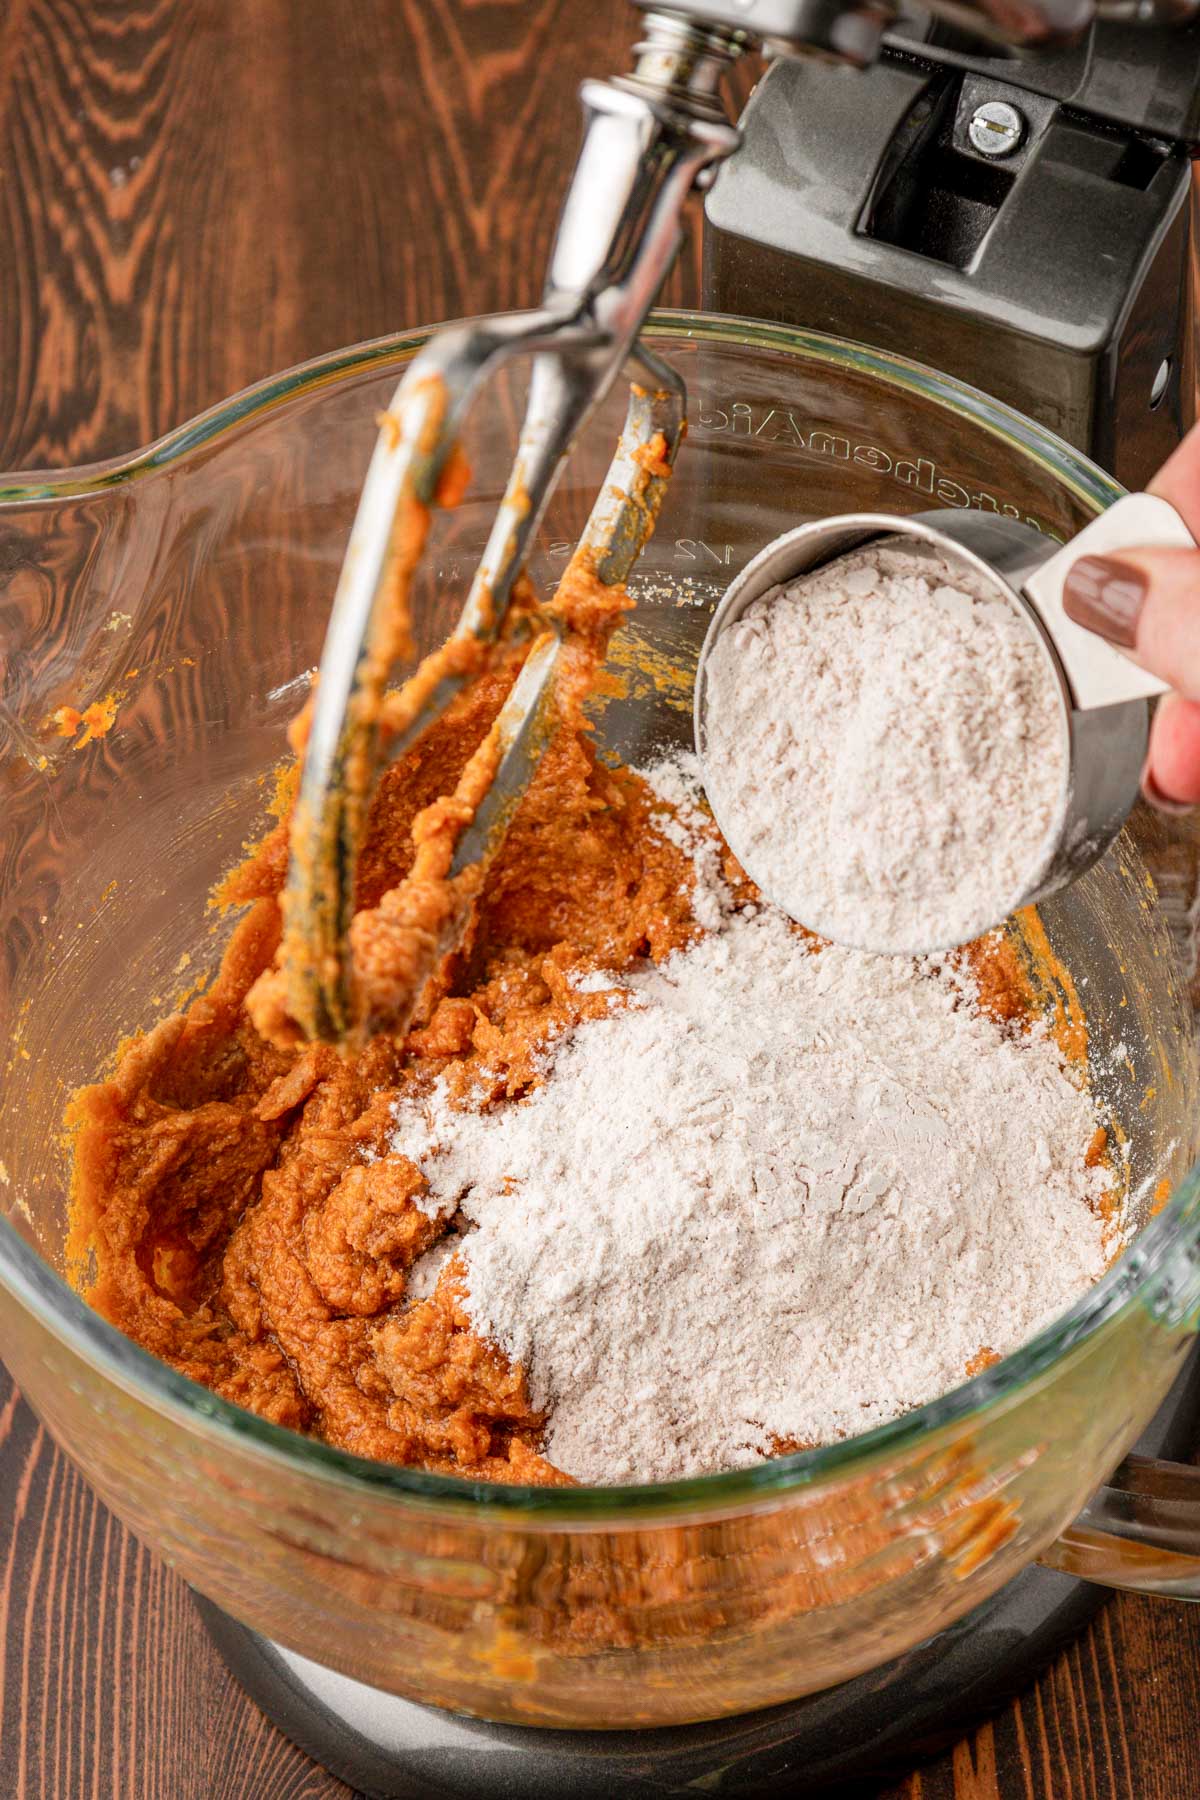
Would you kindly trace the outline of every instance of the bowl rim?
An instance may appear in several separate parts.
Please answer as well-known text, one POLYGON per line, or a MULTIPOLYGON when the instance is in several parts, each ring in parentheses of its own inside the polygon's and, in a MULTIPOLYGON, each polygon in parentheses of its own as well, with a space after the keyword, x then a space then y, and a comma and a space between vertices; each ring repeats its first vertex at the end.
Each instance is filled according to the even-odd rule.
MULTIPOLYGON (((850 1480, 883 1458, 911 1450, 947 1428, 1013 1401, 1101 1328, 1144 1302, 1147 1290, 1189 1242, 1200 1238, 1200 1168, 1191 1167, 1166 1204, 1095 1286, 1018 1350, 955 1388, 886 1424, 845 1440, 737 1469, 672 1482, 562 1488, 484 1482, 373 1461, 284 1428, 224 1399, 144 1350, 95 1312, 51 1267, 5 1217, 0 1217, 0 1285, 69 1349, 138 1400, 223 1443, 231 1439, 272 1464, 356 1493, 496 1518, 513 1512, 546 1527, 585 1523, 600 1528, 654 1515, 665 1519, 742 1510, 755 1503, 777 1503, 825 1479, 850 1480)), ((919 393, 964 415, 984 431, 1011 443, 1087 504, 1100 510, 1123 492, 1111 478, 1053 433, 968 385, 910 360, 822 334, 767 322, 695 311, 656 309, 648 320, 644 335, 666 342, 706 342, 782 353, 869 375, 884 385, 919 393)), ((0 512, 96 494, 158 473, 301 396, 346 383, 382 365, 401 364, 439 327, 428 327, 329 352, 253 384, 137 451, 79 468, 0 475, 0 512)))

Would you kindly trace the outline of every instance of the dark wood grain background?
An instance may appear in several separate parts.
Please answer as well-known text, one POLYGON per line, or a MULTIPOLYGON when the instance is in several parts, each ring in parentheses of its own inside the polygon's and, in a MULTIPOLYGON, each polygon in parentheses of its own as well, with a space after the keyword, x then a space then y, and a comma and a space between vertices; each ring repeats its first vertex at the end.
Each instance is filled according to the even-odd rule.
MULTIPOLYGON (((250 381, 326 349, 425 321, 533 302, 577 131, 576 82, 624 63, 635 27, 621 0, 0 0, 0 468, 73 464, 137 446, 250 381)), ((0 1800, 327 1800, 350 1792, 314 1766, 256 1714, 210 1651, 184 1588, 93 1500, 0 1373, 0 1800)), ((888 1793, 888 1800, 1195 1800, 1200 1794, 1200 1613, 1177 1605, 1120 1599, 1016 1706, 888 1793)), ((665 298, 678 305, 699 299, 698 245, 693 233, 665 298)))

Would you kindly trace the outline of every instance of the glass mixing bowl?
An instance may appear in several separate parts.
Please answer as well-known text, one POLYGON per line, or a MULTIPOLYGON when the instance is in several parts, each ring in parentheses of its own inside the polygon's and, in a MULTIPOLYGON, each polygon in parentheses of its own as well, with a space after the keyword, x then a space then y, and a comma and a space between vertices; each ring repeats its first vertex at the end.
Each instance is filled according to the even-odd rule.
MULTIPOLYGON (((372 1464, 277 1428, 216 1398, 143 1353, 91 1312, 60 1278, 70 1153, 61 1122, 70 1091, 97 1074, 121 1034, 150 1024, 215 963, 228 922, 204 909, 207 891, 261 826, 275 763, 314 662, 379 410, 422 337, 409 335, 328 357, 249 391, 135 456, 85 470, 10 478, 0 491, 0 906, 5 1047, 0 1137, 0 1349, 33 1407, 110 1507, 201 1591, 261 1634, 377 1687, 495 1719, 563 1726, 660 1725, 715 1717, 790 1699, 884 1662, 968 1610, 1039 1554, 1120 1583, 1196 1592, 1188 1474, 1144 1468, 1077 1517, 1157 1406, 1186 1353, 1200 1305, 1200 1196, 1193 1019, 1162 906, 1128 835, 1086 882, 1042 911, 1052 947, 1086 985, 1092 1078, 1123 1129, 1143 1232, 1100 1285, 1032 1343, 947 1396, 863 1437, 735 1473, 658 1487, 553 1491, 490 1487, 372 1464)), ((635 579, 637 607, 614 651, 627 690, 599 718, 602 741, 633 760, 689 740, 690 675, 712 602, 763 542, 807 517, 845 510, 994 507, 1066 536, 1117 490, 1063 443, 975 393, 912 365, 831 340, 722 318, 662 314, 648 335, 689 381, 692 429, 659 526, 635 579)), ((505 475, 522 396, 517 375, 486 394, 468 437, 477 482, 465 505, 440 521, 416 600, 421 649, 441 638, 464 589, 505 475)), ((610 452, 624 403, 617 395, 590 428, 537 541, 531 572, 544 585, 562 568, 610 452)))

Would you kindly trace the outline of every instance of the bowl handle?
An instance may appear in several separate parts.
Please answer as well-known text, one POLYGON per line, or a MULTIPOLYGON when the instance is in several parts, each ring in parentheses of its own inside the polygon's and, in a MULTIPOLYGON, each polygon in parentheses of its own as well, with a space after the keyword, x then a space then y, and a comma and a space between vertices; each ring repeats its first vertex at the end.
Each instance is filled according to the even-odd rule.
POLYGON ((1131 1454, 1065 1531, 1038 1559, 1044 1566, 1112 1588, 1200 1601, 1200 1468, 1131 1454))

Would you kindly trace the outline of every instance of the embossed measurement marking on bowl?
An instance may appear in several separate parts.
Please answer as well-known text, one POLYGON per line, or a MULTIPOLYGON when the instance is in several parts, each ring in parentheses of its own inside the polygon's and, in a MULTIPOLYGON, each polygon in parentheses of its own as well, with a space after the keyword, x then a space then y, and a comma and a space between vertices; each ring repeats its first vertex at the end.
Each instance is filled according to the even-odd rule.
MULTIPOLYGON (((1062 547, 1024 524, 971 512, 845 515, 803 526, 770 543, 732 584, 714 614, 701 653, 695 688, 695 734, 710 804, 721 830, 765 894, 809 929, 856 948, 919 955, 954 947, 1076 880, 1104 854, 1136 801, 1148 734, 1150 701, 1165 684, 1068 619, 1062 605, 1063 580, 1075 557, 1140 544, 1189 547, 1192 536, 1167 502, 1145 494, 1122 499, 1062 547), (978 701, 993 721, 972 717, 961 680, 940 683, 944 703, 962 708, 962 729, 976 738, 976 756, 937 767, 938 730, 911 734, 903 745, 909 788, 901 808, 887 795, 891 770, 880 746, 877 818, 869 782, 857 781, 853 818, 797 783, 791 809, 783 769, 749 770, 746 750, 786 756, 789 741, 809 778, 830 759, 805 754, 804 732, 828 730, 828 715, 782 684, 772 697, 769 723, 780 728, 777 741, 738 700, 736 659, 741 645, 725 636, 753 606, 759 619, 785 590, 793 608, 806 592, 786 585, 868 545, 878 547, 883 565, 928 573, 957 592, 961 612, 991 598, 1007 606, 1029 635, 1028 653, 1012 630, 996 635, 996 615, 981 605, 977 623, 1007 661, 1002 680, 979 684, 978 701), (1001 762, 987 754, 989 735, 998 751, 1007 735, 1008 780, 1001 795, 988 792, 1001 762), (931 892, 930 841, 945 841, 944 889, 931 892), (990 845, 979 821, 994 797, 1001 841, 990 845), (975 796, 947 795, 947 778, 979 782, 975 796), (868 855, 848 854, 839 834, 861 836, 868 855), (899 856, 895 873, 880 865, 880 847, 899 856), (854 892, 838 893, 828 869, 856 885, 854 892), (764 825, 763 787, 778 804, 764 825), (912 825, 907 838, 895 828, 902 812, 912 825), (1023 782, 1014 779, 1025 754, 1030 763, 1023 782)), ((894 729, 904 730, 930 693, 922 691, 914 668, 924 646, 910 633, 911 710, 893 707, 894 729)), ((968 669, 967 622, 961 614, 954 628, 968 669)), ((942 744, 955 737, 953 721, 943 721, 942 744)))

